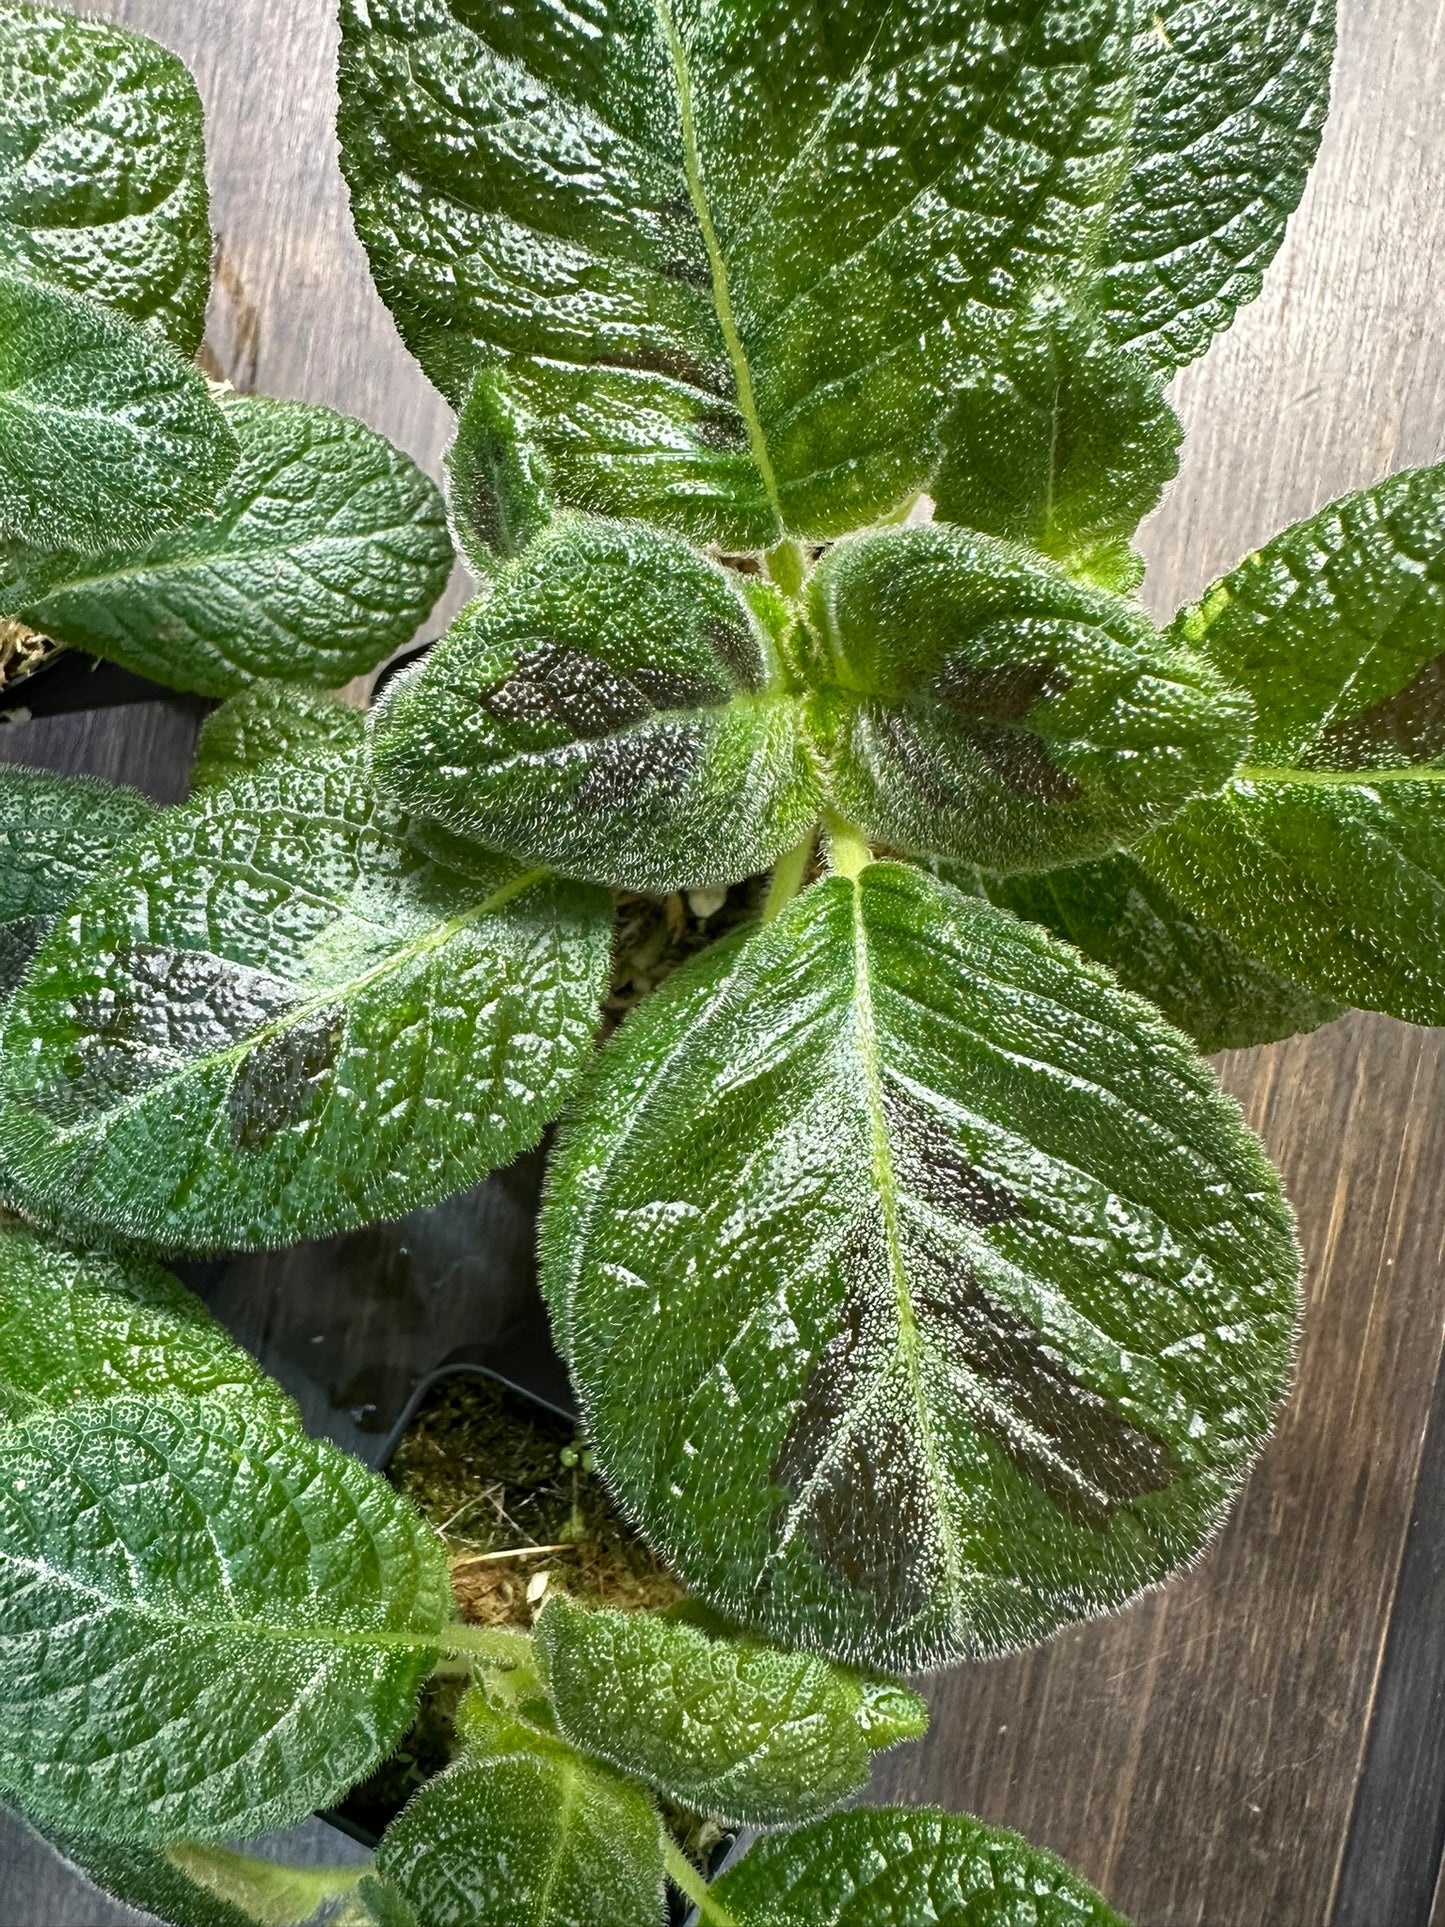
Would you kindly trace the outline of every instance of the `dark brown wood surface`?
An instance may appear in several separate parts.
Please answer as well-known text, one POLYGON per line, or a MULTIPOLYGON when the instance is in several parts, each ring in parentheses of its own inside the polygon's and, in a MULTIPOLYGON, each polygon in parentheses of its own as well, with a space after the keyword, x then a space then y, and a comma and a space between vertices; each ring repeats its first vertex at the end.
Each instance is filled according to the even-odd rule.
MULTIPOLYGON (((935 1726, 924 1745, 889 1758, 879 1779, 887 1795, 969 1809, 1059 1849, 1141 1927, 1445 1927, 1445 1378, 1445 1036, 1357 1014, 1309 1038, 1220 1060, 1222 1074, 1285 1173, 1307 1260, 1307 1304, 1295 1388, 1282 1422, 1224 1533, 1196 1570, 1130 1610, 1014 1660, 963 1669, 930 1684, 935 1726)), ((1262 297, 1176 390, 1190 436, 1181 479, 1147 531, 1150 601, 1167 612, 1280 526, 1349 488, 1445 453, 1445 7, 1440 0, 1343 0, 1336 105, 1321 164, 1262 297)), ((111 0, 95 9, 171 43, 194 67, 207 100, 220 265, 207 342, 216 367, 240 388, 326 401, 364 417, 437 471, 450 415, 402 349, 353 238, 334 156, 332 0, 111 0)), ((458 1344, 504 1326, 514 1308, 478 1308, 469 1267, 477 1250, 527 1252, 527 1171, 451 1210, 351 1240, 248 1262, 211 1281, 212 1300, 304 1400, 312 1426, 357 1443, 393 1416, 413 1379, 458 1344)), ((0 737, 0 756, 127 780, 168 801, 182 795, 195 718, 180 706, 156 705, 93 718, 31 724, 0 737)), ((105 1927, 119 1919, 9 1833, 0 1842, 0 1927, 105 1927)))

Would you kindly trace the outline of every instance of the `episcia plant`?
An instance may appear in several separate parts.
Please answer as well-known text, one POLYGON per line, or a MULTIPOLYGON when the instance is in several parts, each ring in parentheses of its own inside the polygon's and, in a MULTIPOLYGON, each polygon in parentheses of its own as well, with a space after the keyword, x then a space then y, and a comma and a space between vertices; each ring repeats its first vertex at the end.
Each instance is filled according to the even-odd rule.
POLYGON ((0 783, 0 924, 9 992, 0 1039, 0 1660, 0 1789, 100 1884, 182 1927, 330 1917, 388 1927, 658 1927, 667 1882, 713 1927, 1056 1927, 1118 1918, 1047 1853, 955 1815, 854 1807, 872 1751, 922 1730, 922 1707, 894 1675, 1010 1650, 1125 1602, 1199 1554, 1260 1447, 1288 1380, 1299 1260, 1278 1179, 1198 1052, 1306 1031, 1354 1004, 1424 1024, 1445 1020, 1445 469, 1393 476, 1276 537, 1161 630, 1142 608, 1133 533, 1175 471, 1180 433, 1163 387, 1257 291, 1316 152, 1334 39, 1329 0, 777 0, 343 1, 339 139, 358 229, 404 340, 458 411, 448 507, 480 592, 436 649, 390 682, 368 725, 323 692, 391 651, 432 603, 451 552, 432 491, 394 451, 325 411, 210 394, 191 364, 207 275, 199 112, 184 72, 148 42, 35 6, 0 8, 0 613, 31 632, 215 696, 188 804, 160 813, 126 793, 15 770, 0 783), (544 1291, 599 1466, 617 1501, 690 1592, 683 1608, 633 1616, 552 1599, 527 1633, 463 1623, 436 1538, 392 1487, 321 1441, 156 1259, 282 1244, 414 1210, 475 1182, 560 1121, 540 1235, 544 1291), (450 1762, 402 1808, 363 1869, 319 1875, 245 1855, 234 1843, 332 1805, 394 1749, 434 1673, 459 1685, 450 1762), (618 895, 715 902, 741 910, 596 1047, 618 895), (763 1830, 712 1882, 687 1850, 686 1815, 763 1830))

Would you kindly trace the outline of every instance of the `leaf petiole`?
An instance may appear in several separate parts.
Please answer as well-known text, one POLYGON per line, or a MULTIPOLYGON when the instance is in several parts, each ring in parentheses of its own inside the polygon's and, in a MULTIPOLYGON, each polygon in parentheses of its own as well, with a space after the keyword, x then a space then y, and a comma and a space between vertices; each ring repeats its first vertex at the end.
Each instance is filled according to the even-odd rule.
POLYGON ((667 1840, 664 1846, 664 1864, 668 1880, 697 1908, 699 1922, 715 1927, 740 1927, 735 1918, 713 1896, 706 1881, 698 1870, 673 1841, 667 1840))
POLYGON ((807 557, 802 545, 794 538, 786 537, 765 553, 764 561, 767 574, 774 584, 788 596, 795 598, 800 597, 808 572, 807 557))
POLYGON ((508 1670, 533 1665, 533 1642, 527 1634, 457 1622, 445 1627, 437 1639, 444 1661, 457 1657, 480 1659, 493 1666, 508 1670))
POLYGON ((864 835, 856 828, 829 811, 826 821, 829 863, 833 872, 854 880, 873 859, 871 847, 864 835))
POLYGON ((799 892, 803 884, 816 840, 815 826, 801 842, 782 856, 774 867, 763 912, 763 922, 768 922, 775 918, 799 892))

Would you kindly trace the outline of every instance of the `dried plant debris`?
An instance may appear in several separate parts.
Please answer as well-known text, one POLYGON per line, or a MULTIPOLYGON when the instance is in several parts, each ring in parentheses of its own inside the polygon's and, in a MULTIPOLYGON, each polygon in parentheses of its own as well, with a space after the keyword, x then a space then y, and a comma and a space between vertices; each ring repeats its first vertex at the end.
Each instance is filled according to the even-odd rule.
POLYGON ((604 1006, 604 1030, 611 1032, 629 1011, 693 955, 759 915, 766 879, 755 876, 730 886, 679 891, 664 895, 626 891, 617 891, 617 924, 611 985, 604 1006))
POLYGON ((438 1384, 398 1448, 390 1470, 393 1482, 414 1501, 444 1541, 461 1614, 473 1623, 529 1630, 547 1594, 560 1587, 583 1603, 633 1610, 667 1606, 684 1596, 684 1589, 623 1520, 593 1469, 585 1440, 573 1422, 549 1412, 489 1378, 461 1374, 438 1384))

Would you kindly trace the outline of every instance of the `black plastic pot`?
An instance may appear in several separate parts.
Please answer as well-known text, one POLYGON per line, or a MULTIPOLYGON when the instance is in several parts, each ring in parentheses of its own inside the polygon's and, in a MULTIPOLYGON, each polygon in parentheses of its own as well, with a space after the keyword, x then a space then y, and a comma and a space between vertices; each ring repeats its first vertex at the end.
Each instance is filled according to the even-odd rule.
MULTIPOLYGON (((378 1458, 378 1471, 387 1472, 397 1450, 415 1418, 436 1387, 455 1377, 479 1378, 498 1384, 538 1410, 570 1422, 579 1416, 564 1365, 544 1332, 539 1341, 495 1349, 484 1356, 461 1353, 426 1376, 416 1387, 386 1439, 378 1458)), ((362 1845, 375 1848, 378 1835, 348 1815, 344 1804, 319 1816, 362 1845)), ((743 1843, 731 1833, 720 1840, 709 1859, 708 1874, 713 1879, 742 1849, 743 1843)), ((697 1916, 684 1900, 669 1890, 669 1927, 684 1927, 697 1916)))
POLYGON ((213 699, 177 690, 78 649, 65 648, 0 690, 0 721, 41 718, 160 701, 165 701, 202 714, 216 706, 213 699))

